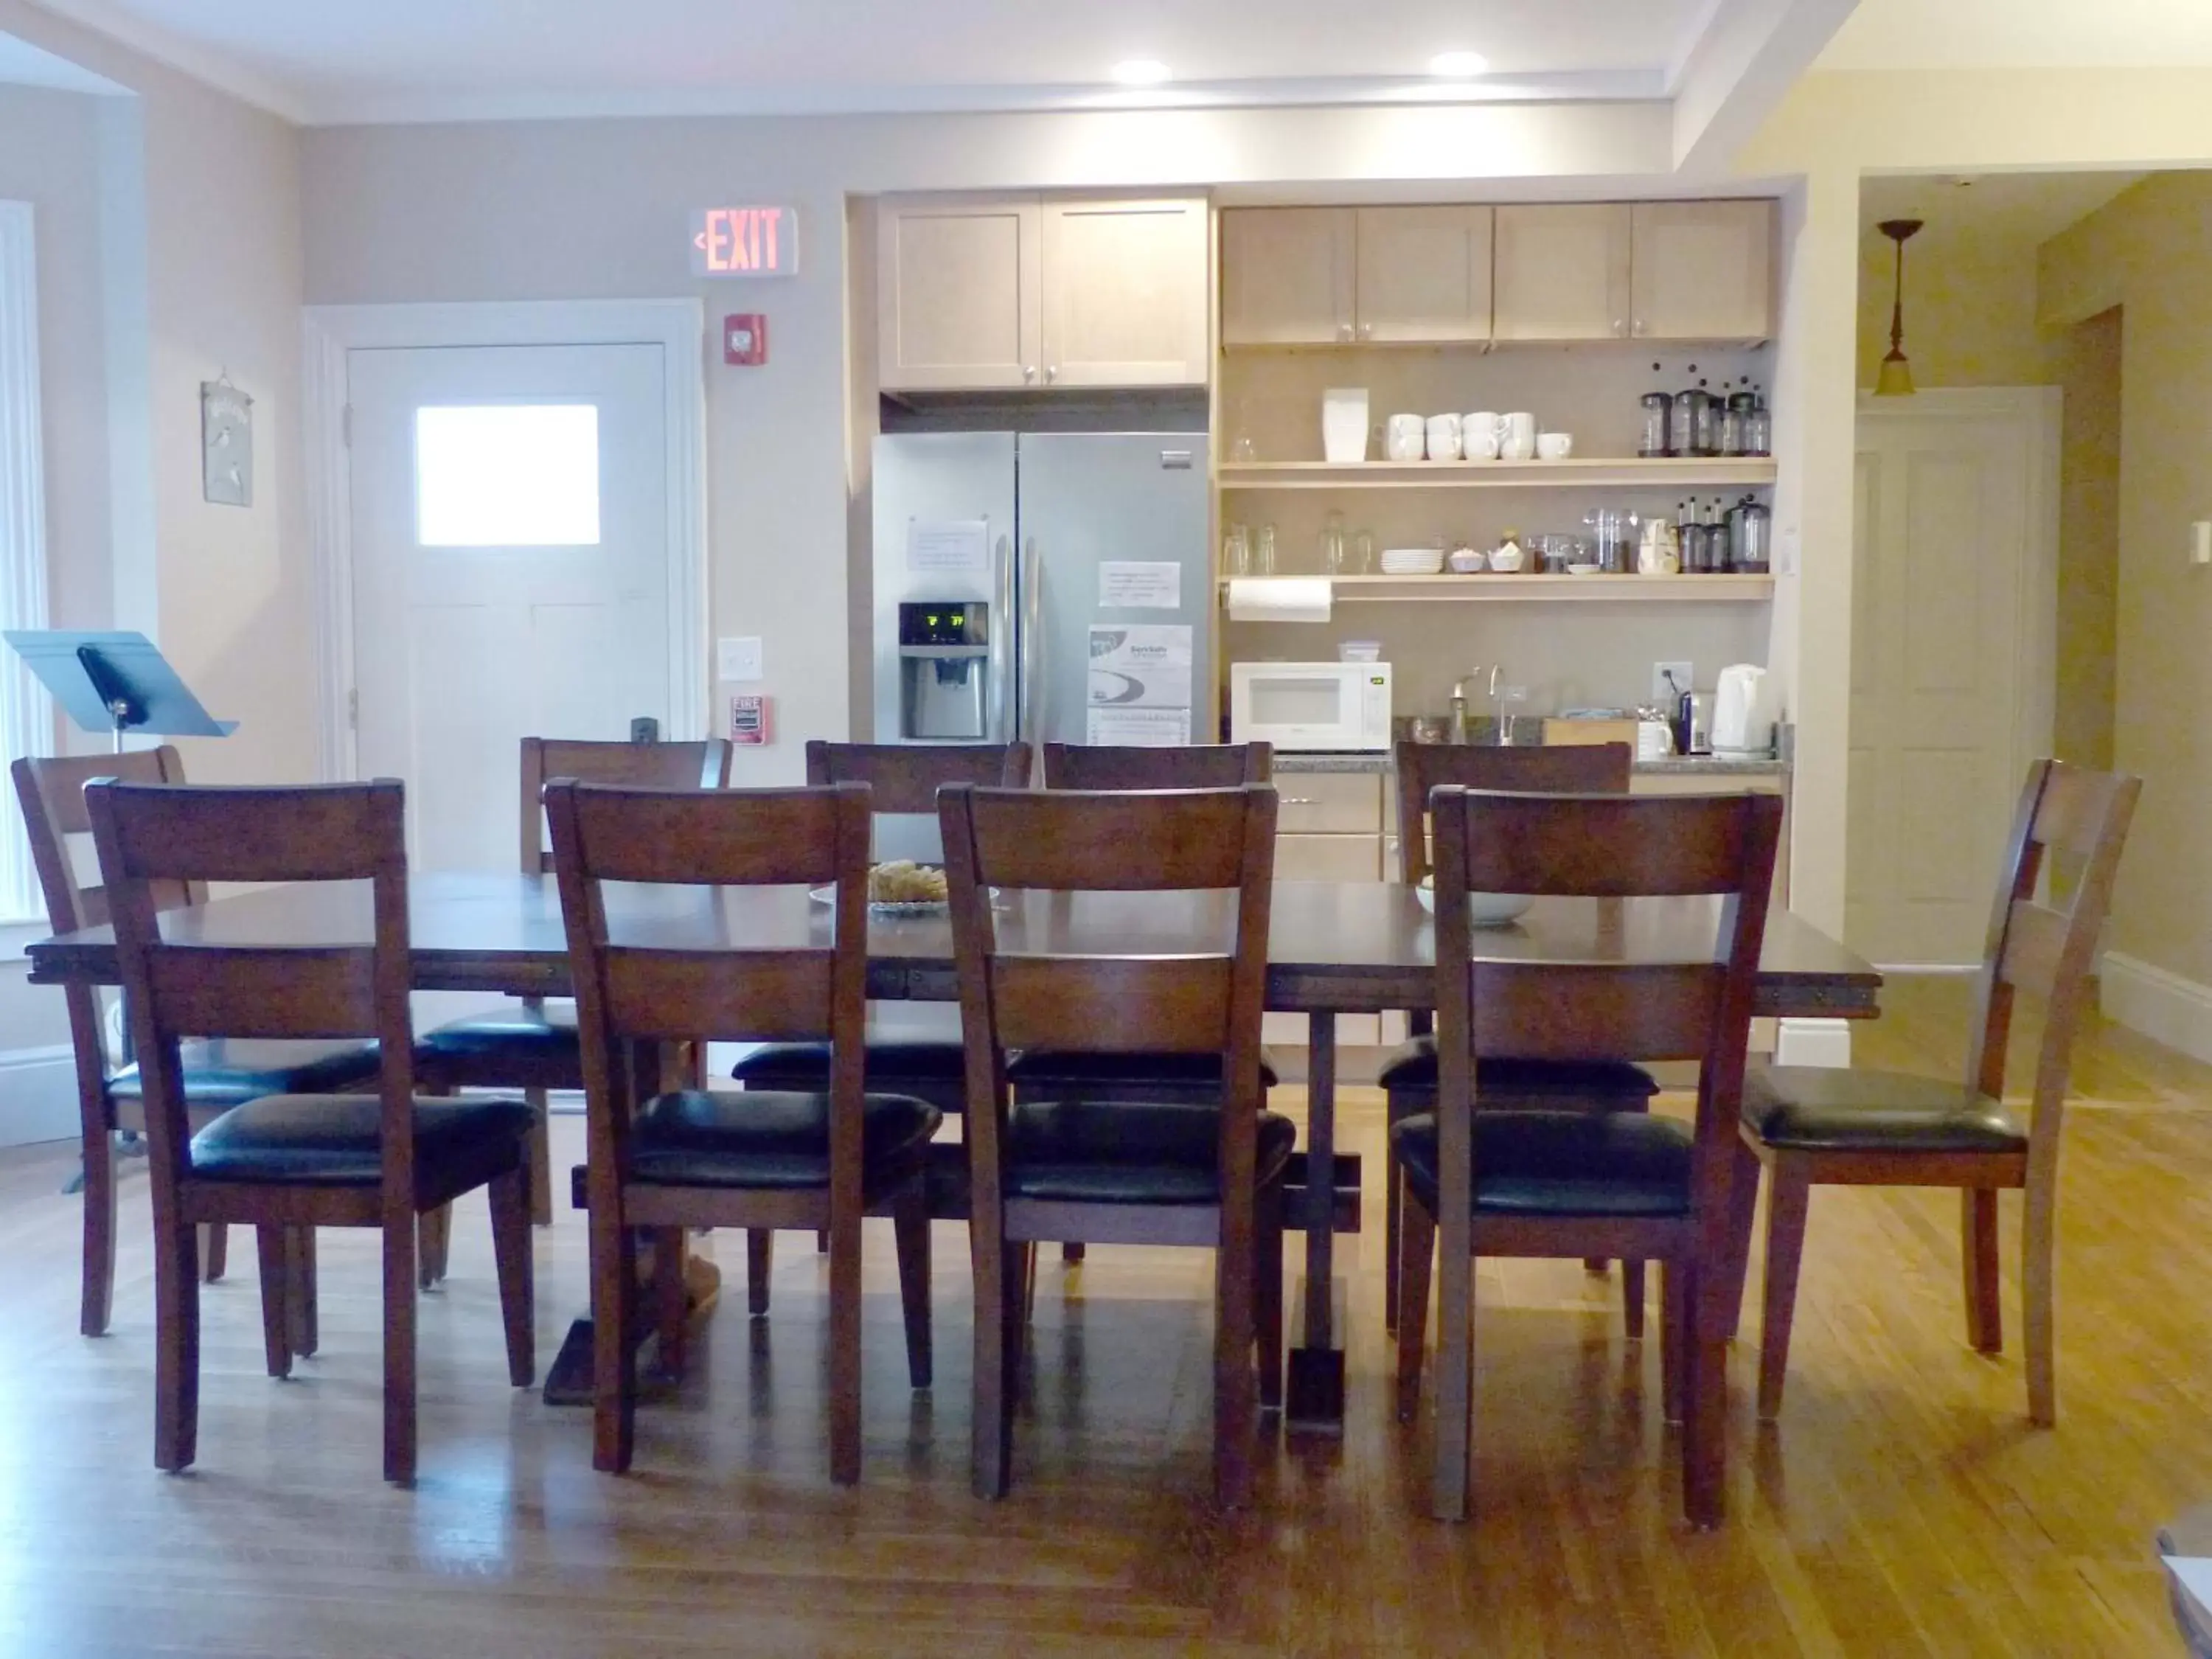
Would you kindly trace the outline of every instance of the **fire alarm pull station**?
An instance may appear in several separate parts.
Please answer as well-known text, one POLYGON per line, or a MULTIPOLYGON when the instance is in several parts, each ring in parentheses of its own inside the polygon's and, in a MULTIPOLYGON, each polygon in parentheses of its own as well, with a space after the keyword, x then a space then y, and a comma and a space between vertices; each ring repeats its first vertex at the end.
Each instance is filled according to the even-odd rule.
POLYGON ((766 746, 772 739, 773 698, 763 694, 739 694, 730 698, 729 740, 737 746, 766 746))
POLYGON ((766 363, 768 353, 766 317, 761 313, 738 313, 726 316, 724 325, 726 363, 732 366, 756 366, 766 363))

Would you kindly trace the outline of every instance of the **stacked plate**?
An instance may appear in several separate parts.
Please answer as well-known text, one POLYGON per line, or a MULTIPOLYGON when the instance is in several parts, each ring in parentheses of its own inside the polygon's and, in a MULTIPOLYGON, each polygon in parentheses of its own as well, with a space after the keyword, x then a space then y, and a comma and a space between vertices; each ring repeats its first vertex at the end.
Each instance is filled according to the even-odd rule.
POLYGON ((1380 556, 1380 568, 1384 574, 1412 575, 1436 575, 1443 570, 1444 557, 1442 550, 1431 548, 1386 549, 1380 556))

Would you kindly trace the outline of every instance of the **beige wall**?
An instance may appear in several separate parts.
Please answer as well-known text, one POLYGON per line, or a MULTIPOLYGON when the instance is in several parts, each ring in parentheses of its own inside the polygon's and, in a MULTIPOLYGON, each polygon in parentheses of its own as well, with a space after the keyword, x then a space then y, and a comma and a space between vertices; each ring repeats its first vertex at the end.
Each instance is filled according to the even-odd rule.
POLYGON ((2069 327, 2051 331, 2063 395, 2057 654, 2057 675, 2053 752, 2060 759, 2105 769, 2112 767, 2114 750, 2123 379, 2123 311, 2116 306, 2069 327))
POLYGON ((2183 172, 2148 179, 2045 246, 2042 266, 2045 320, 2066 325, 2122 304, 2114 762, 2142 775, 2146 782, 2114 909, 2112 949, 2199 985, 2212 982, 2212 868, 2203 857, 2203 831, 2212 802, 2212 746, 2207 746, 2203 711, 2212 700, 2212 571, 2188 562, 2190 524, 2212 516, 2212 477, 2203 463, 2212 425, 2212 295, 2202 276, 2212 213, 2212 173, 2183 172))
MULTIPOLYGON (((2037 326, 2035 250, 2033 242, 1977 234, 1972 230, 1931 220, 1907 245, 1905 258, 1905 349, 1917 386, 1953 387, 2044 385, 2057 380, 2055 349, 2037 326)), ((1894 245, 1868 223, 1860 240, 1857 341, 1857 385, 1871 389, 1888 344, 1894 274, 1894 245)))

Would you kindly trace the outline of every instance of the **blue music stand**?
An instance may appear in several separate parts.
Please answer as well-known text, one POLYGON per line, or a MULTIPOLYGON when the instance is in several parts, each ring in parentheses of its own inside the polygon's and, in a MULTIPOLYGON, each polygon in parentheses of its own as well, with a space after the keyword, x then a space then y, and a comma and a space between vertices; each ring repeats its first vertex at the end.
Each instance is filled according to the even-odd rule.
POLYGON ((116 753, 121 751, 125 733, 161 737, 230 735, 239 724, 211 717, 150 641, 137 632, 9 630, 0 635, 82 730, 110 732, 116 753))

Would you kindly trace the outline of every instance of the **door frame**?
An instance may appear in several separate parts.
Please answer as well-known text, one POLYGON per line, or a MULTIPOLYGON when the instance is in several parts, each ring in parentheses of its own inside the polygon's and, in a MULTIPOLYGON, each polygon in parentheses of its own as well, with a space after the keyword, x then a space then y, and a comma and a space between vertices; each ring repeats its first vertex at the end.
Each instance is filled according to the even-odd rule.
POLYGON ((668 708, 672 737, 708 736, 704 307, 696 298, 665 300, 449 302, 310 306, 303 308, 303 434, 313 595, 317 622, 319 775, 325 781, 348 781, 357 775, 358 758, 350 698, 355 684, 348 353, 356 349, 400 349, 507 346, 659 345, 664 350, 668 622, 668 708))
MULTIPOLYGON (((1927 389, 1905 398, 1858 393, 1853 453, 1859 453, 1858 435, 1872 419, 1887 415, 1941 422, 2012 418, 2027 426, 2027 529, 2013 628, 2017 668, 2010 729, 2010 776, 2019 781, 2032 761, 2050 753, 2055 725, 2063 391, 2056 385, 1927 389)), ((1914 964, 1911 971, 1933 971, 1928 964, 1914 964)))

